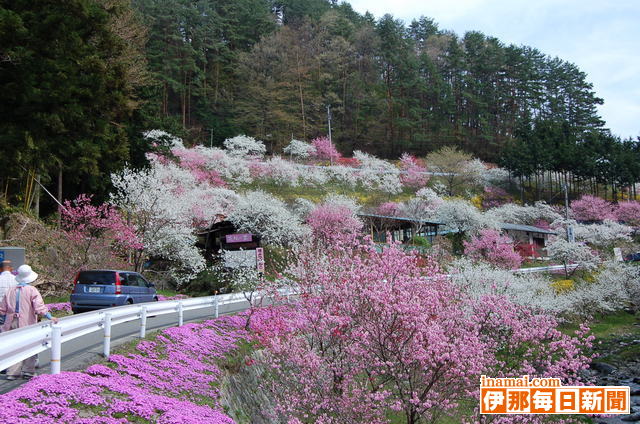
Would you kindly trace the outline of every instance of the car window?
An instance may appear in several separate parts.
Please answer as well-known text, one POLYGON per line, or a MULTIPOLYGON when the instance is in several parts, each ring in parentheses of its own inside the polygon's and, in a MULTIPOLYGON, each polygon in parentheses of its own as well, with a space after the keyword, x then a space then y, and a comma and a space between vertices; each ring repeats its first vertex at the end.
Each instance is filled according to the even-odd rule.
POLYGON ((146 283, 142 277, 138 274, 132 274, 132 276, 135 280, 137 286, 142 287, 146 287, 146 283))
POLYGON ((133 275, 129 273, 119 273, 120 279, 122 285, 130 286, 134 286, 138 284, 137 283, 133 275))
POLYGON ((147 287, 149 286, 149 282, 141 275, 138 274, 138 276, 139 282, 141 287, 147 287))
POLYGON ((115 273, 111 271, 81 271, 78 276, 78 284, 88 284, 111 285, 115 285, 115 273))

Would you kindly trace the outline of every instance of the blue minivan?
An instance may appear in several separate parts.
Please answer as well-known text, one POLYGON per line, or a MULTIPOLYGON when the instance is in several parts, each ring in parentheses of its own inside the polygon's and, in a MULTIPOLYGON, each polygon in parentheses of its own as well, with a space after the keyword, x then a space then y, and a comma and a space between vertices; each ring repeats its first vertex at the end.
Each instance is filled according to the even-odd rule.
POLYGON ((130 271, 110 270, 89 270, 79 272, 74 282, 74 287, 70 300, 73 313, 77 313, 116 306, 120 306, 128 304, 149 302, 158 300, 155 285, 149 282, 139 273, 130 271))

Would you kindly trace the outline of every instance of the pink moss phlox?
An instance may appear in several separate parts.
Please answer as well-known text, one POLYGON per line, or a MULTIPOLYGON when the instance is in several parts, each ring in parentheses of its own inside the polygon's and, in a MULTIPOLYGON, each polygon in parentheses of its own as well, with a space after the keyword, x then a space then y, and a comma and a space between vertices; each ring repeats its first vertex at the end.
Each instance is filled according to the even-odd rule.
POLYGON ((67 372, 57 375, 44 375, 37 377, 10 393, 0 396, 3 407, 0 411, 0 422, 53 424, 63 422, 90 424, 99 423, 124 423, 135 417, 157 423, 209 423, 230 424, 234 422, 217 406, 210 406, 211 400, 220 397, 214 385, 221 374, 213 361, 232 351, 239 340, 248 336, 242 328, 244 323, 243 319, 223 317, 217 320, 210 320, 200 324, 191 324, 162 331, 154 341, 145 340, 139 343, 137 352, 124 355, 111 355, 109 366, 101 364, 91 366, 84 372, 67 372))

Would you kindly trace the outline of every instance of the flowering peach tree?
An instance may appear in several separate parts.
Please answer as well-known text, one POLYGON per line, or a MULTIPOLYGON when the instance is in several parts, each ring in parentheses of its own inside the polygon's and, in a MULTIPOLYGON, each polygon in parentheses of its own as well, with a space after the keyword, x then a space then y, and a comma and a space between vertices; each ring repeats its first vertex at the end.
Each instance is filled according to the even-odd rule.
POLYGON ((528 375, 561 377, 566 384, 577 382, 578 374, 591 360, 581 352, 591 341, 583 327, 575 336, 567 336, 556 330, 558 322, 552 317, 510 302, 502 296, 494 294, 473 298, 449 282, 433 262, 419 267, 417 257, 393 246, 380 252, 369 241, 359 242, 352 238, 337 238, 331 249, 305 249, 300 251, 299 262, 293 266, 290 277, 300 294, 299 300, 294 306, 281 308, 270 320, 254 324, 258 340, 266 348, 265 361, 270 378, 265 385, 277 402, 278 412, 291 423, 313 422, 325 424, 351 422, 386 423, 390 415, 401 415, 407 423, 429 422, 443 415, 452 414, 463 400, 477 402, 479 376, 484 373, 495 377, 528 375))
POLYGON ((500 234, 496 229, 483 229, 477 236, 473 236, 470 241, 464 241, 464 254, 475 260, 484 260, 500 268, 513 269, 519 268, 522 263, 523 259, 514 249, 513 240, 507 236, 500 234))
POLYGON ((614 209, 612 204, 602 198, 588 195, 584 195, 578 200, 571 202, 571 211, 574 218, 579 221, 601 221, 607 219, 614 219, 614 209))

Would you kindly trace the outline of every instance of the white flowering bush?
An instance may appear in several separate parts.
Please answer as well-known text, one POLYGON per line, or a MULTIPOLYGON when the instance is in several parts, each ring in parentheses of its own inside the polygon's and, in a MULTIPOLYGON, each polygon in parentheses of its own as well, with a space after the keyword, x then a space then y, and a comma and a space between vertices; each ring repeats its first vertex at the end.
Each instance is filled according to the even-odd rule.
POLYGON ((586 243, 595 247, 606 248, 611 246, 616 243, 630 242, 633 229, 630 227, 611 220, 605 220, 600 224, 592 224, 588 225, 573 223, 575 239, 586 243))
MULTIPOLYGON (((546 247, 548 256, 554 261, 561 263, 565 265, 572 264, 576 265, 576 269, 581 269, 589 271, 594 270, 600 263, 600 259, 589 247, 582 243, 578 242, 570 242, 561 237, 552 237, 546 247)), ((567 277, 569 274, 568 270, 565 270, 567 277)))
POLYGON ((311 201, 307 199, 301 198, 296 198, 292 206, 293 212, 298 215, 303 221, 309 213, 315 208, 315 204, 311 201))
POLYGON ((294 187, 299 185, 300 169, 292 163, 283 159, 279 156, 274 156, 263 162, 259 162, 255 161, 251 163, 250 167, 254 172, 254 176, 271 183, 280 186, 289 186, 294 187))
POLYGON ((469 202, 464 200, 456 199, 442 201, 444 202, 436 209, 434 216, 435 220, 445 224, 445 229, 469 235, 478 233, 481 229, 488 228, 498 229, 498 222, 490 215, 484 214, 469 202))
POLYGON ((263 142, 249 136, 243 135, 239 135, 235 137, 226 139, 223 144, 231 156, 243 157, 252 156, 263 156, 266 152, 266 148, 263 142))
POLYGON ((591 316, 595 314, 609 313, 629 308, 636 311, 640 308, 640 271, 637 267, 614 261, 609 261, 604 264, 600 271, 595 274, 594 281, 583 281, 576 285, 575 289, 563 294, 564 299, 568 306, 567 313, 572 313, 582 316, 591 316))
POLYGON ((302 223, 300 217, 288 209, 282 201, 267 193, 258 190, 246 193, 240 197, 234 211, 227 217, 239 231, 252 233, 260 235, 265 243, 276 245, 287 245, 298 242, 308 233, 308 229, 302 223))
POLYGON ((499 269, 487 262, 475 262, 468 258, 461 258, 454 261, 450 266, 448 270, 451 280, 465 292, 476 298, 493 294, 500 294, 505 296, 514 303, 535 308, 552 313, 561 313, 567 311, 570 307, 570 302, 561 296, 557 296, 548 277, 541 274, 516 274, 509 270, 499 269))
POLYGON ((400 170, 392 164, 376 157, 360 151, 354 151, 354 157, 360 164, 359 171, 357 175, 359 179, 359 183, 367 190, 378 189, 391 194, 396 194, 402 191, 402 184, 400 178, 400 170))
POLYGON ((311 157, 315 152, 315 147, 311 144, 300 140, 292 139, 289 145, 286 146, 283 150, 284 153, 297 158, 303 159, 307 159, 311 157))
POLYGON ((495 208, 489 209, 486 213, 497 221, 507 223, 529 225, 535 225, 541 221, 549 223, 557 223, 563 219, 561 214, 554 208, 543 201, 539 201, 532 205, 522 206, 512 203, 508 203, 495 208))

